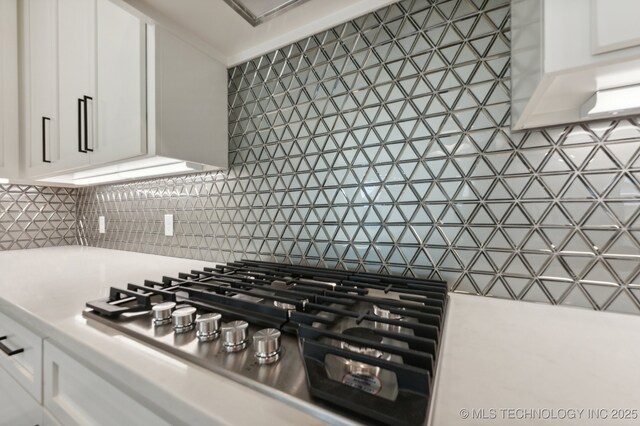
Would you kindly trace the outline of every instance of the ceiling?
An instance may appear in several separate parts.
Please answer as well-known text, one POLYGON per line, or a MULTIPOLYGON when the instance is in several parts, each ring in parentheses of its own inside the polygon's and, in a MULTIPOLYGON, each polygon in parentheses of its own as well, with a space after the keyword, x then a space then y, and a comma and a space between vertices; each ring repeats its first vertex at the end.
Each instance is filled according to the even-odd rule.
POLYGON ((250 24, 222 0, 123 0, 158 23, 181 35, 228 66, 232 66, 347 21, 394 2, 396 0, 309 0, 255 27, 250 24))

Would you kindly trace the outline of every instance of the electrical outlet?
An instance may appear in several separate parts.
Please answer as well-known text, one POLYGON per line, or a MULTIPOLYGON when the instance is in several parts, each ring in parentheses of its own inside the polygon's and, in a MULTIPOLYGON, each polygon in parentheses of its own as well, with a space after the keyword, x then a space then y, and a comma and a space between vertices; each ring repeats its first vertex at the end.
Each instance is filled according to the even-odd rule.
POLYGON ((99 233, 101 234, 105 234, 106 232, 106 226, 105 217, 103 216, 99 216, 99 233))
POLYGON ((171 214, 165 214, 164 218, 165 230, 165 236, 173 236, 174 234, 174 228, 173 215, 171 214))

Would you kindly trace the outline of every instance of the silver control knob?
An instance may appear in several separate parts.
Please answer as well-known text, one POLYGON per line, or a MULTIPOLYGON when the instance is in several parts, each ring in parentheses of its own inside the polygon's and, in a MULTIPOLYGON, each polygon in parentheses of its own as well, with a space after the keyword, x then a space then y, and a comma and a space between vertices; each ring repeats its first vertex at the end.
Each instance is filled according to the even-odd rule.
POLYGON ((153 321, 154 325, 158 326, 171 323, 172 320, 171 317, 173 311, 177 304, 173 302, 164 302, 155 305, 152 307, 153 317, 153 321))
POLYGON ((199 316, 196 320, 196 326, 197 330, 196 335, 200 341, 210 341, 216 339, 220 334, 220 327, 221 313, 208 313, 199 316))
POLYGON ((281 333, 279 330, 272 328, 263 329, 255 333, 253 337, 253 342, 255 350, 255 356, 259 364, 270 364, 279 360, 281 355, 281 333))
POLYGON ((194 323, 196 311, 196 308, 192 307, 186 307, 177 309, 173 312, 172 316, 172 320, 174 328, 175 333, 182 333, 190 331, 194 328, 194 323))
POLYGON ((239 320, 223 324, 221 328, 224 348, 230 352, 234 352, 242 350, 246 348, 248 341, 248 322, 239 320))

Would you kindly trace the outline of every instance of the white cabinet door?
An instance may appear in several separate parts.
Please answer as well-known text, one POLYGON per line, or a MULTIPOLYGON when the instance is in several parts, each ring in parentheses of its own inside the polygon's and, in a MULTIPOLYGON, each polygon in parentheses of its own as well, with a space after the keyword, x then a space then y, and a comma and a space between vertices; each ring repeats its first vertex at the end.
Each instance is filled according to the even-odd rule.
POLYGON ((30 396, 5 370, 0 367, 0 426, 31 426, 43 424, 43 408, 34 400, 30 396))
POLYGON ((96 26, 97 54, 97 80, 96 103, 97 136, 92 157, 92 164, 102 164, 138 156, 147 152, 146 128, 146 53, 145 24, 141 20, 108 0, 97 0, 96 26))
POLYGON ((60 161, 56 169, 60 171, 82 167, 90 163, 89 154, 93 148, 94 133, 95 65, 95 0, 58 0, 58 38, 59 86, 58 104, 60 121, 59 135, 60 161))
POLYGON ((53 171, 59 160, 58 135, 57 91, 58 86, 57 77, 57 0, 28 0, 21 2, 23 30, 21 34, 23 51, 24 99, 23 111, 24 123, 22 129, 24 133, 22 140, 25 145, 25 156, 24 163, 26 175, 30 177, 44 174, 53 171))
POLYGON ((2 0, 0 4, 0 178, 14 177, 17 175, 19 138, 18 127, 18 72, 17 27, 17 5, 16 0, 2 0))
POLYGON ((44 341, 44 404, 46 409, 60 422, 66 426, 79 425, 148 425, 161 426, 171 424, 102 378, 51 343, 44 341))
POLYGON ((637 0, 592 0, 591 11, 593 29, 592 52, 598 54, 609 52, 616 50, 640 45, 640 27, 638 24, 638 16, 640 16, 640 2, 637 0))
POLYGON ((0 343, 3 349, 0 353, 0 366, 6 369, 7 372, 30 393, 35 400, 41 403, 42 397, 42 338, 4 314, 0 312, 0 343))
POLYGON ((45 408, 43 408, 43 426, 64 426, 45 408))

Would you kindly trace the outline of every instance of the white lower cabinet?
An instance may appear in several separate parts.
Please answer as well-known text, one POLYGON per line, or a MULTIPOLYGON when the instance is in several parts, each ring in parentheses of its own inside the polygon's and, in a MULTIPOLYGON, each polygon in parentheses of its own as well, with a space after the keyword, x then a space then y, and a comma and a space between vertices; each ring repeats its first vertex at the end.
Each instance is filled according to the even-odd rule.
POLYGON ((44 341, 44 368, 44 406, 56 420, 65 426, 78 425, 171 425, 168 422, 95 373, 49 341, 44 341))
POLYGON ((0 426, 47 426, 100 425, 155 426, 172 425, 171 420, 163 419, 150 408, 111 383, 108 377, 99 375, 81 361, 75 358, 50 340, 36 334, 5 312, 0 312, 0 426))
POLYGON ((0 354, 0 366, 4 368, 19 384, 31 394, 32 398, 38 402, 42 402, 42 338, 11 318, 4 314, 0 313, 0 354))
POLYGON ((0 426, 31 426, 43 424, 43 411, 42 406, 37 403, 1 366, 0 368, 0 426))
POLYGON ((43 410, 43 426, 63 426, 45 407, 43 410))

